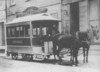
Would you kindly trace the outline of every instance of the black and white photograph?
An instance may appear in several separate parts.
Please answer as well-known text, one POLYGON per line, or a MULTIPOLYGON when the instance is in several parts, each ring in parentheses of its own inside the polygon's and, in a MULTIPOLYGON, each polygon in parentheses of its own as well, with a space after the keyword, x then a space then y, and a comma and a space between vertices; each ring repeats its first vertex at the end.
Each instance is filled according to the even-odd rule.
POLYGON ((0 72, 100 72, 100 0, 0 0, 0 72))

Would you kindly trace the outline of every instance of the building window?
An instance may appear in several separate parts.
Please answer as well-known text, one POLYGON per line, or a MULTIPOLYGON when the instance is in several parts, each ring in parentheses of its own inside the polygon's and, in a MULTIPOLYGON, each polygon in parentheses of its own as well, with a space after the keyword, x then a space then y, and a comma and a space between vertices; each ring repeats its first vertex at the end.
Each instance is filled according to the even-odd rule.
POLYGON ((10 0, 10 4, 11 6, 15 5, 15 0, 10 0))

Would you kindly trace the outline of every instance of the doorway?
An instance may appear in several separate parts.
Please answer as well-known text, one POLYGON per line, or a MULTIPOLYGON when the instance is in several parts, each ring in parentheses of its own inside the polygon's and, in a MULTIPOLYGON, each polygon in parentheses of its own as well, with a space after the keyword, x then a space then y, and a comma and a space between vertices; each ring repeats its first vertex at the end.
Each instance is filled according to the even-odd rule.
POLYGON ((71 3, 70 6, 70 25, 71 23, 70 28, 70 32, 72 33, 78 31, 79 31, 79 2, 73 2, 75 3, 71 3))

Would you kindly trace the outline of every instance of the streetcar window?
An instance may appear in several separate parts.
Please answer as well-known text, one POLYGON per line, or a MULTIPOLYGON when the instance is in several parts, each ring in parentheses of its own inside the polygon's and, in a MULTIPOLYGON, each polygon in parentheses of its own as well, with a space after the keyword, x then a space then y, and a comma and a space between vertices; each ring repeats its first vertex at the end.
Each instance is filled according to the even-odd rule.
POLYGON ((36 28, 33 28, 33 35, 36 35, 36 28))
POLYGON ((15 35, 15 27, 11 27, 7 28, 7 37, 14 37, 15 35))
POLYGON ((40 28, 33 28, 33 36, 40 36, 40 28))
POLYGON ((42 35, 47 35, 47 29, 48 28, 44 27, 42 29, 42 35))
POLYGON ((32 28, 33 32, 32 30, 33 34, 32 32, 33 36, 40 36, 40 25, 38 24, 33 24, 33 30, 32 28))
POLYGON ((25 30, 25 37, 28 37, 30 34, 30 30, 29 25, 26 25, 25 28, 24 32, 25 30))
POLYGON ((7 28, 7 36, 10 37, 27 37, 31 34, 30 33, 29 25, 24 25, 26 26, 21 26, 11 27, 7 28))
POLYGON ((51 36, 52 27, 50 25, 47 29, 47 35, 50 36, 51 36))
POLYGON ((7 37, 10 37, 11 33, 11 29, 9 28, 7 28, 7 37))
POLYGON ((48 36, 52 36, 52 29, 58 30, 57 29, 57 24, 55 23, 53 24, 52 22, 51 24, 49 23, 44 22, 46 23, 42 24, 42 36, 47 35, 48 36))
POLYGON ((46 36, 51 36, 51 26, 50 25, 46 23, 47 24, 43 24, 42 29, 42 36, 48 35, 46 36))
POLYGON ((14 37, 15 35, 15 28, 13 26, 11 29, 11 36, 14 37))
POLYGON ((15 36, 18 37, 19 37, 19 33, 20 29, 19 26, 17 27, 16 28, 15 36))
POLYGON ((39 37, 40 33, 40 28, 37 28, 37 34, 39 37))
POLYGON ((24 26, 20 26, 20 36, 23 37, 24 37, 24 26))

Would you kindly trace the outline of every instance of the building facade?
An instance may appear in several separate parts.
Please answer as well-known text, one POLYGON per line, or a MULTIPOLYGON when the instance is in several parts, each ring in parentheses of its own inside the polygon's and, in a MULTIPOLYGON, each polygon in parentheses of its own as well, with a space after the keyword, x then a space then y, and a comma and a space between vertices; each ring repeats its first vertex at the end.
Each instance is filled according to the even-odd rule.
POLYGON ((68 33, 72 33, 76 31, 85 31, 89 30, 91 33, 92 42, 96 43, 100 43, 100 17, 99 13, 100 9, 100 1, 98 0, 8 0, 7 3, 7 21, 10 21, 17 17, 19 16, 17 15, 22 15, 21 13, 25 12, 25 15, 31 14, 35 14, 37 8, 39 9, 43 9, 45 10, 46 7, 47 11, 44 11, 45 12, 59 19, 60 20, 62 21, 60 22, 59 23, 59 31, 61 32, 68 33))
POLYGON ((96 43, 100 43, 100 0, 89 0, 89 21, 90 27, 93 33, 93 41, 96 43))
POLYGON ((61 5, 62 3, 61 9, 62 13, 61 11, 62 17, 61 15, 62 19, 61 17, 62 23, 62 28, 65 33, 72 33, 76 31, 89 31, 90 33, 91 40, 93 44, 100 44, 100 13, 99 15, 100 9, 100 1, 98 0, 61 0, 61 5))
POLYGON ((0 56, 3 55, 7 54, 6 53, 6 47, 7 49, 6 45, 6 41, 5 30, 5 25, 4 25, 6 21, 6 17, 5 8, 5 1, 1 0, 0 1, 0 56))

